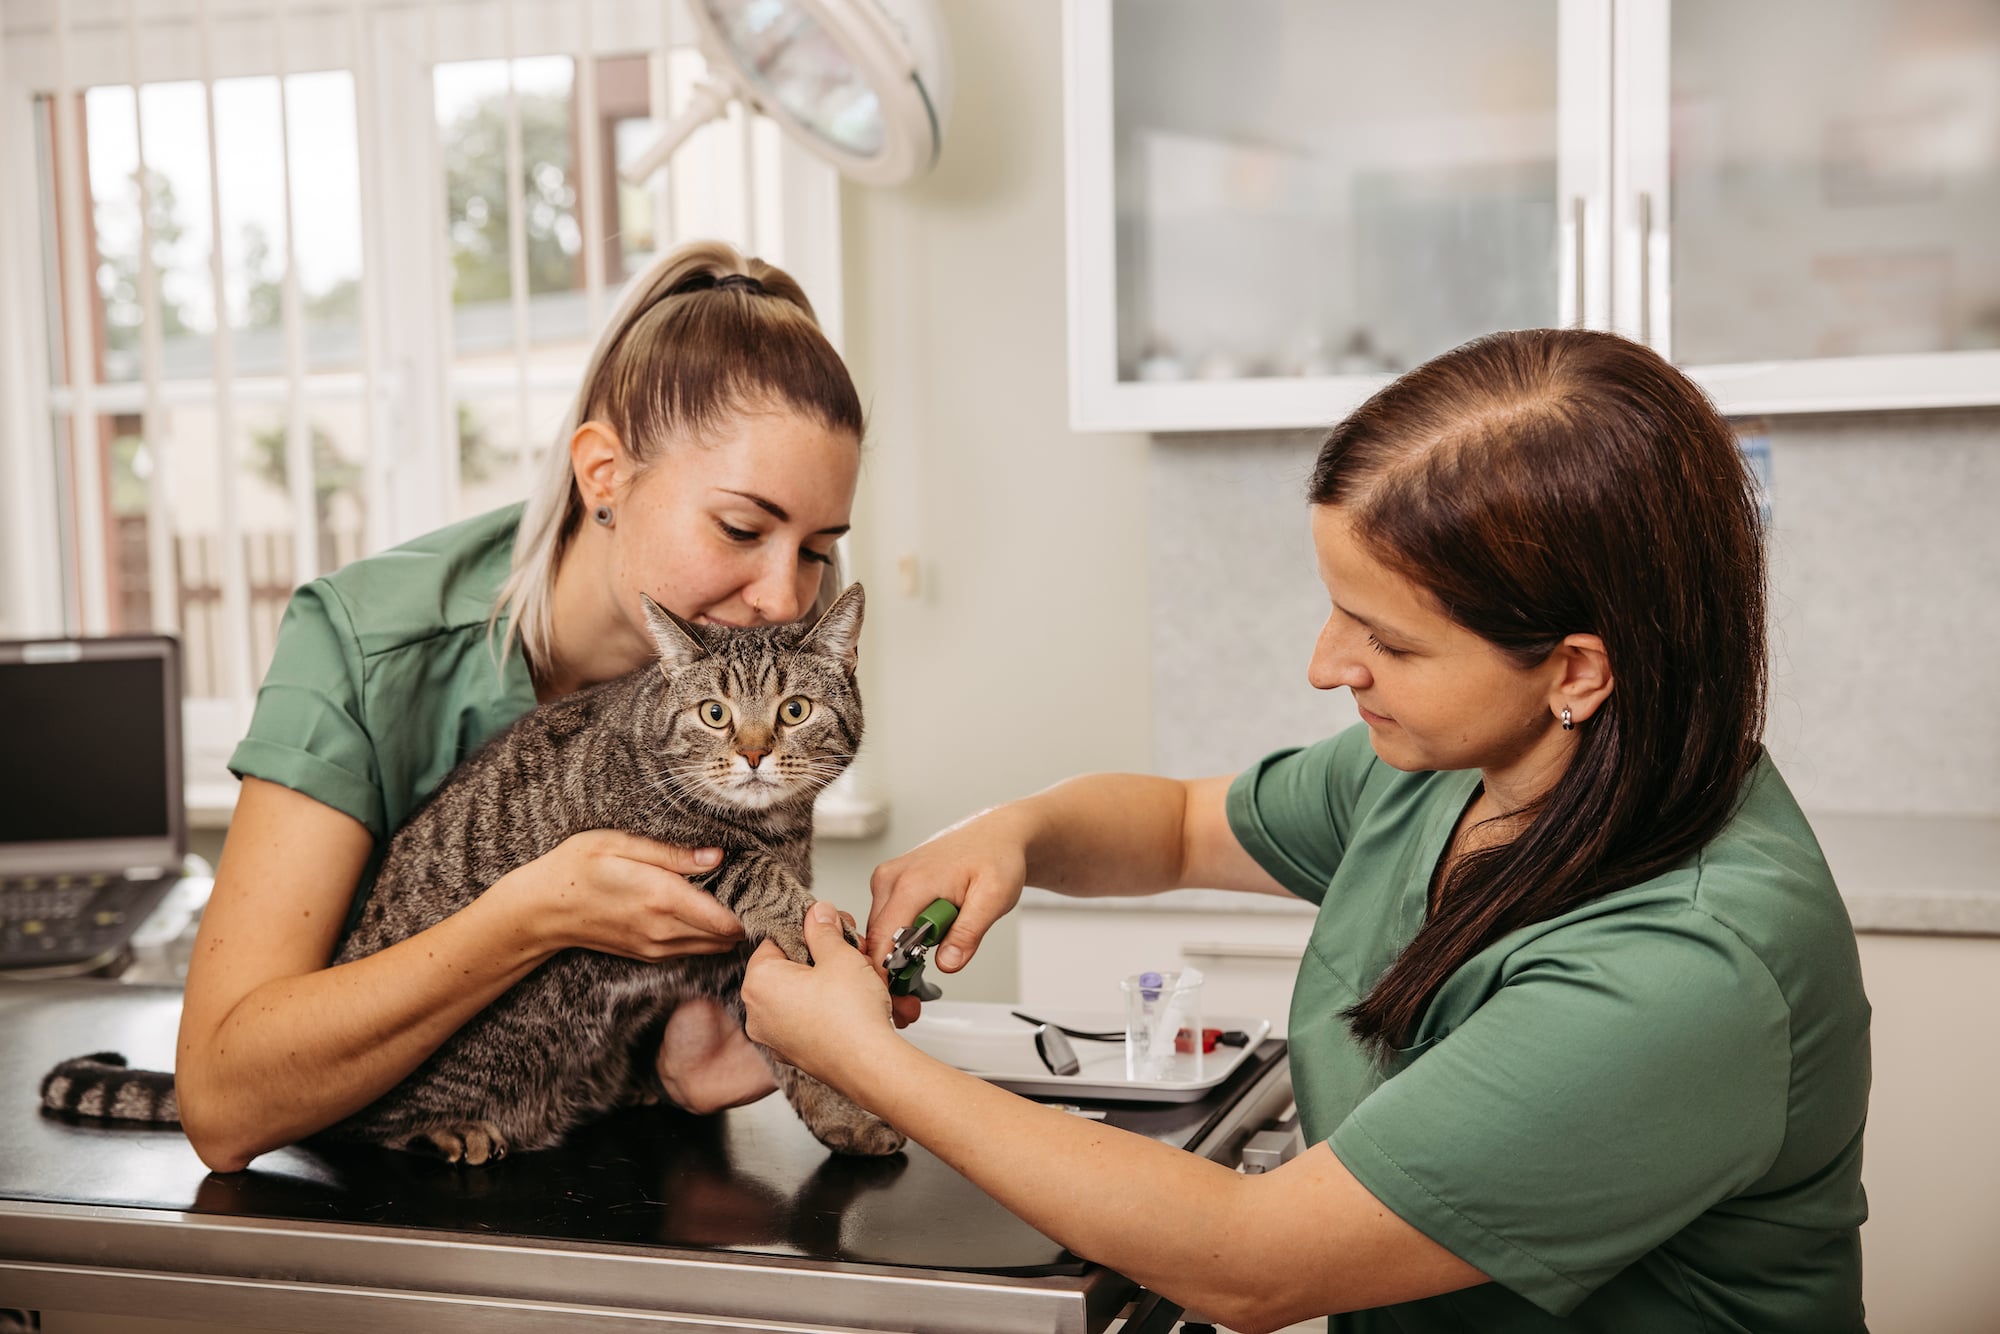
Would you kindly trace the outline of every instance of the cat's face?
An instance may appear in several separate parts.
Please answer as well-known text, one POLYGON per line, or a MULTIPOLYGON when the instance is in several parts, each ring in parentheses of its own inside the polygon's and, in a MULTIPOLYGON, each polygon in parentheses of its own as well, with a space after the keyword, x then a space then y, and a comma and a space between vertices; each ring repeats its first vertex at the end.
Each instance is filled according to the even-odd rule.
POLYGON ((666 684, 649 724, 659 729, 652 746, 664 782, 680 797, 699 805, 755 811, 810 799, 850 763, 860 742, 863 714, 854 674, 863 606, 862 587, 855 583, 840 595, 817 623, 748 628, 695 627, 647 599, 646 610, 666 684))

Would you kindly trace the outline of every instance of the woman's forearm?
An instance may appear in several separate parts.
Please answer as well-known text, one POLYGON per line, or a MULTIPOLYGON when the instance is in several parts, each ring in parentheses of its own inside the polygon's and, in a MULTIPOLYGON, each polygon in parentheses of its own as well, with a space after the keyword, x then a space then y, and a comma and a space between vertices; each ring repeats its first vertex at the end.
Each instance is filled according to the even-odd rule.
POLYGON ((1147 894, 1182 885, 1186 855, 1187 784, 1177 780, 1136 774, 1093 774, 1071 779, 996 810, 995 814, 1022 821, 1028 883, 1075 896, 1111 896, 1147 894))
POLYGON ((433 927, 374 955, 330 968, 267 981, 248 992, 204 1038, 183 1032, 176 1077, 184 1127, 205 1162, 218 1170, 238 1170, 258 1154, 298 1140, 360 1109, 394 1086, 470 1018, 547 959, 508 904, 490 893, 433 927))
POLYGON ((1072 1251, 1235 1330, 1267 1332, 1313 1316, 1415 1300, 1484 1282, 1485 1276, 1382 1206, 1321 1142, 1269 1174, 1249 1176, 1147 1137, 1026 1100, 939 1062, 898 1040, 870 1048, 868 1059, 845 1061, 830 1082, 921 1144, 1028 1223, 1072 1251))
POLYGON ((1136 1134, 1026 1100, 937 1062, 899 1041, 876 1061, 846 1063, 850 1095, 920 1143, 1031 1225, 1068 1248, 1184 1305, 1239 1327, 1254 1324, 1242 1288, 1244 1258, 1256 1270, 1253 1183, 1228 1168, 1136 1134))
POLYGON ((1407 1301, 1483 1281, 1483 1275, 1382 1205, 1322 1142, 1272 1171, 1251 1178, 1148 1138, 1028 1101, 933 1059, 899 1038, 889 1022, 890 1001, 868 959, 847 947, 828 903, 815 904, 804 927, 813 965, 793 963, 769 941, 760 946, 746 968, 743 990, 750 1036, 903 1131, 1027 1222, 1075 1252, 1240 1330, 1263 1331, 1315 1314, 1407 1301))
MULTIPOLYGON (((945 972, 957 971, 993 924, 1018 905, 1024 887, 1035 886, 1078 897, 1132 896, 1191 886, 1283 893, 1285 889, 1250 856, 1231 829, 1226 809, 1230 776, 1180 780, 1130 774, 1093 774, 1067 780, 1036 794, 980 812, 877 868, 872 879, 867 956, 878 961, 887 956, 895 933, 936 897, 958 904, 960 913, 935 958, 945 972)), ((898 1019, 906 1024, 916 1016, 917 1001, 898 998, 898 1019)))

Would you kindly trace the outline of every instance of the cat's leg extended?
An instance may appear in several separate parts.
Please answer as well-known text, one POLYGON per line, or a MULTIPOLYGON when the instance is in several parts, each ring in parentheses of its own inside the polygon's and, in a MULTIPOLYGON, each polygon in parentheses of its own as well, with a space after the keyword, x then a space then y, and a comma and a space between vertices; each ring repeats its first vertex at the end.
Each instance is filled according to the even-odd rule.
POLYGON ((782 1093, 800 1116, 801 1120, 820 1142, 836 1152, 861 1156, 886 1156, 903 1150, 906 1137, 826 1084, 782 1061, 760 1046, 782 1093))
MULTIPOLYGON (((810 963, 810 955, 804 940, 803 922, 813 900, 809 888, 776 859, 748 855, 725 865, 715 885, 716 895, 742 919, 751 945, 771 939, 795 962, 810 963)), ((835 1152, 878 1157, 900 1151, 906 1142, 902 1134, 831 1087, 783 1061, 760 1043, 758 1047, 772 1071, 779 1088, 814 1136, 835 1152)), ((740 1024, 742 1018, 740 989, 723 998, 740 1024)), ((859 945, 851 930, 844 929, 850 944, 859 945)))

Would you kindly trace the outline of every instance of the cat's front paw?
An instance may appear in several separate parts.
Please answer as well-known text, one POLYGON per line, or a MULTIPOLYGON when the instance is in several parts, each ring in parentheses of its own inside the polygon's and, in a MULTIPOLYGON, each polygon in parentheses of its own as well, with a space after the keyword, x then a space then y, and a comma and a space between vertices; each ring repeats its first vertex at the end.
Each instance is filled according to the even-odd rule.
POLYGON ((477 1166, 500 1160, 506 1156, 508 1146, 499 1128, 490 1121, 469 1121, 428 1128, 415 1133, 393 1147, 413 1152, 433 1154, 453 1163, 477 1166))
POLYGON ((887 1123, 871 1116, 864 1115, 839 1121, 832 1125, 813 1127, 815 1135, 829 1148, 836 1152, 858 1156, 882 1157, 900 1152, 907 1142, 906 1137, 887 1123))

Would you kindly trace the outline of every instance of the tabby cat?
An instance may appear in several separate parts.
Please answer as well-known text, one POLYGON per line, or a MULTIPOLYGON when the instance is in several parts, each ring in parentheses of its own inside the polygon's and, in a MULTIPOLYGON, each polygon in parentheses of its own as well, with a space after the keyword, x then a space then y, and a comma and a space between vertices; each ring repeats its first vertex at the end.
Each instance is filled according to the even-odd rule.
MULTIPOLYGON (((722 865, 694 878, 740 917, 749 941, 731 953, 648 963, 576 948, 554 956, 464 1026, 398 1086, 324 1133, 474 1164, 555 1144, 573 1127, 616 1106, 659 1096, 653 1059, 669 1012, 685 997, 714 997, 742 1019, 739 987, 748 953, 761 939, 775 940, 794 961, 809 960, 801 929, 810 901, 813 798, 854 758, 863 722, 854 666, 864 593, 851 585, 816 623, 753 628, 697 627, 648 600, 646 609, 659 663, 535 709, 466 760, 392 838, 368 903, 334 961, 363 958, 440 922, 502 876, 581 831, 612 828, 683 846, 723 848, 722 865)), ((64 1061, 42 1081, 46 1110, 128 1120, 175 1121, 171 1074, 127 1070, 116 1053, 64 1061)), ((836 1152, 881 1156, 901 1149, 904 1137, 830 1088, 764 1051, 779 1086, 811 1132, 836 1152)))

